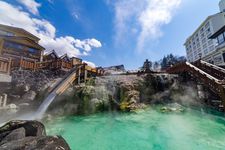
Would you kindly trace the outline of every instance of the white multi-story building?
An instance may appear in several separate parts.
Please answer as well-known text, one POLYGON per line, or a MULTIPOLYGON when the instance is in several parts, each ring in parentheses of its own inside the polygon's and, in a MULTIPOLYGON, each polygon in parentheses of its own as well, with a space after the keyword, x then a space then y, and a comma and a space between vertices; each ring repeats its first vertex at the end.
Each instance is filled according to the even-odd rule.
POLYGON ((209 37, 220 29, 225 25, 225 11, 224 13, 225 7, 225 0, 221 0, 219 4, 221 12, 207 17, 205 20, 197 29, 186 41, 184 45, 185 45, 186 49, 187 59, 189 62, 193 62, 197 60, 201 57, 205 57, 217 49, 215 48, 218 44, 218 43, 216 39, 210 39, 209 37))

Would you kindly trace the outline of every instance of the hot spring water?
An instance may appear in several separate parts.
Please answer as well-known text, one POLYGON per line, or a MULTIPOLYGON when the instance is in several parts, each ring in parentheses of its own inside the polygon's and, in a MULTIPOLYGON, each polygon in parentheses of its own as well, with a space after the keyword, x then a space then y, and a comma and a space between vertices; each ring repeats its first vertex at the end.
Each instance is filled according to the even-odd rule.
POLYGON ((60 118, 56 118, 56 119, 46 123, 48 133, 53 135, 58 134, 63 136, 69 144, 73 150, 225 150, 225 122, 224 117, 209 114, 189 109, 183 113, 162 113, 156 108, 150 108, 147 110, 136 113, 131 113, 127 114, 121 113, 107 113, 88 116, 79 116, 60 118))

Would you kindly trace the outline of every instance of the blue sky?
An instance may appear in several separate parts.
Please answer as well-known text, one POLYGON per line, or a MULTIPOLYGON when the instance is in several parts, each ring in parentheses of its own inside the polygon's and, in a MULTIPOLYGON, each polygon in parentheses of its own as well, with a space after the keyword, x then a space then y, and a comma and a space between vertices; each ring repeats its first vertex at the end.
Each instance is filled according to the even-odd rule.
POLYGON ((43 39, 39 42, 49 51, 55 48, 60 54, 67 53, 78 56, 85 60, 92 62, 98 66, 107 66, 124 64, 127 69, 134 69, 140 67, 145 59, 149 59, 153 61, 158 60, 167 54, 172 53, 176 55, 185 55, 185 49, 183 45, 186 39, 201 23, 207 16, 219 12, 218 4, 220 0, 6 0, 0 2, 0 23, 22 27, 43 39))

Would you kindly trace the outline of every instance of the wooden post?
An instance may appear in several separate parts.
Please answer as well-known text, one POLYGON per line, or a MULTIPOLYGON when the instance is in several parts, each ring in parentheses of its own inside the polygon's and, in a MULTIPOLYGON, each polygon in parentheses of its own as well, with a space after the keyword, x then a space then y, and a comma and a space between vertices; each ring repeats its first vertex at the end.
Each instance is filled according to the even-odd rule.
POLYGON ((36 59, 34 62, 34 69, 32 70, 36 71, 36 59))
POLYGON ((222 103, 225 109, 225 89, 221 84, 220 89, 220 95, 222 102, 222 103))
POLYGON ((4 97, 0 96, 0 107, 2 107, 2 106, 3 100, 2 102, 3 98, 4 97))
POLYGON ((8 67, 7 66, 8 69, 7 74, 10 74, 11 70, 12 60, 12 58, 9 58, 8 67))
POLYGON ((2 55, 3 51, 3 46, 4 40, 2 40, 4 39, 0 40, 0 55, 2 55))
POLYGON ((20 71, 22 68, 21 68, 23 61, 22 63, 23 59, 21 55, 20 60, 19 67, 20 71))
POLYGON ((84 81, 86 81, 88 72, 85 67, 84 74, 84 81))
POLYGON ((1 106, 6 107, 7 101, 7 94, 3 94, 3 105, 1 106))
POLYGON ((78 84, 80 84, 81 78, 81 68, 79 66, 78 75, 78 84))

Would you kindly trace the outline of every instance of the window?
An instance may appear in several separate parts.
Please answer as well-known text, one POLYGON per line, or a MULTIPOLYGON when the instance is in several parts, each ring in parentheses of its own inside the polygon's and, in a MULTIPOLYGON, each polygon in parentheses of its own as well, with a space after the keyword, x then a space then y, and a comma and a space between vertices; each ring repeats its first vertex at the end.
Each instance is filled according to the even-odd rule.
POLYGON ((213 44, 213 40, 211 38, 209 41, 208 39, 208 44, 211 45, 213 44))
POLYGON ((204 38, 205 34, 203 32, 201 35, 201 38, 204 38))
POLYGON ((213 51, 214 50, 214 46, 210 46, 209 49, 209 51, 213 51))
POLYGON ((223 34, 224 38, 225 36, 225 31, 223 34))
POLYGON ((208 33, 212 32, 211 31, 209 27, 206 31, 208 33))
POLYGON ((219 53, 219 55, 214 56, 214 63, 217 64, 222 63, 222 57, 219 53))
POLYGON ((207 48, 207 43, 203 45, 204 50, 206 48, 207 48))
POLYGON ((208 26, 210 25, 208 21, 205 26, 205 28, 210 27, 208 26))
POLYGON ((223 59, 225 63, 225 51, 223 54, 223 59))
POLYGON ((31 53, 36 54, 37 53, 37 49, 33 48, 28 48, 28 51, 31 53))
POLYGON ((209 33, 207 36, 208 40, 209 38, 209 37, 213 34, 209 33))
POLYGON ((195 46, 193 48, 195 51, 197 47, 195 46))
POLYGON ((217 38, 218 44, 222 44, 224 42, 224 38, 223 34, 220 34, 217 38))
POLYGON ((204 53, 205 55, 209 52, 208 51, 207 49, 204 49, 204 53))
POLYGON ((0 30, 0 35, 9 36, 15 36, 15 34, 14 33, 2 30, 0 30))
POLYGON ((16 43, 6 41, 4 44, 4 48, 8 49, 12 49, 23 50, 24 46, 21 45, 16 43))
POLYGON ((199 38, 197 38, 196 41, 199 42, 199 38))
POLYGON ((202 41, 202 43, 205 43, 206 42, 206 38, 203 38, 202 41))
POLYGON ((200 30, 201 34, 204 30, 204 27, 200 30))

